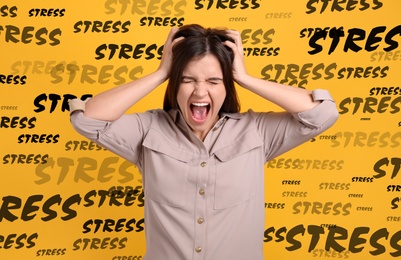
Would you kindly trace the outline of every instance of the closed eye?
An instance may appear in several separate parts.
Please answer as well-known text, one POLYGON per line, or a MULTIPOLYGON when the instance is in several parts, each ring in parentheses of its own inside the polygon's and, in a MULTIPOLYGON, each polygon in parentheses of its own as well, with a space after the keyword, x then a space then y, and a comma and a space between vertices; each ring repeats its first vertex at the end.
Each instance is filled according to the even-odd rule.
POLYGON ((197 81, 193 78, 184 76, 184 77, 181 78, 181 83, 193 83, 197 81))
MULTIPOLYGON (((222 79, 217 77, 212 77, 214 78, 210 78, 205 81, 208 85, 217 85, 222 83, 223 81, 222 79)), ((199 81, 194 78, 186 76, 183 76, 181 79, 181 83, 186 83, 186 84, 202 82, 200 81, 199 81)))
POLYGON ((220 79, 210 79, 206 81, 208 84, 212 85, 216 85, 222 83, 222 80, 220 79))

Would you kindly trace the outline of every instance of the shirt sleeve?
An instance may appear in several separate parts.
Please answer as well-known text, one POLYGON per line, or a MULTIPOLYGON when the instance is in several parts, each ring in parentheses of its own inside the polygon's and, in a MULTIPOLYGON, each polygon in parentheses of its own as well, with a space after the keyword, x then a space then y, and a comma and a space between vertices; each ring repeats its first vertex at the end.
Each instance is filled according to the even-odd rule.
POLYGON ((85 105, 88 100, 83 101, 78 99, 70 100, 70 120, 75 130, 82 135, 94 142, 133 163, 139 167, 141 163, 141 159, 140 155, 141 151, 141 146, 147 127, 152 119, 152 113, 148 112, 139 114, 126 114, 114 121, 106 121, 98 120, 87 117, 84 115, 85 105))
POLYGON ((312 95, 314 101, 321 101, 321 103, 309 110, 297 113, 280 112, 254 113, 254 115, 259 132, 264 140, 265 156, 266 162, 301 144, 306 142, 316 136, 320 134, 329 128, 335 123, 339 116, 339 114, 335 103, 329 92, 325 90, 313 90, 312 95))

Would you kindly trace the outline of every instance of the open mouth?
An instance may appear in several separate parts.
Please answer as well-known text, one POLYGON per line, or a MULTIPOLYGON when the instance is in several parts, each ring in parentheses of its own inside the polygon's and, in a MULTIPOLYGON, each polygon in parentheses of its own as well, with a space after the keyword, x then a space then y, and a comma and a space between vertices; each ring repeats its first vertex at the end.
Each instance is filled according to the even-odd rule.
POLYGON ((210 109, 210 105, 209 103, 205 103, 201 102, 203 103, 191 103, 190 106, 191 113, 192 117, 195 122, 204 122, 207 117, 210 109))

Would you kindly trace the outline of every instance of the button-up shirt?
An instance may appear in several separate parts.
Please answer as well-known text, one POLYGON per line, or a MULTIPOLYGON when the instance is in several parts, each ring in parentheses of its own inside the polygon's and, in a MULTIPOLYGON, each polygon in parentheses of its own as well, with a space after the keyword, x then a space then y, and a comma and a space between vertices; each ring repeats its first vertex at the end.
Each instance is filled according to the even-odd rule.
POLYGON ((243 113, 222 114, 220 119, 207 135, 203 141, 197 138, 188 126, 179 111, 152 110, 142 113, 127 114, 112 122, 90 119, 81 112, 85 109, 85 102, 77 99, 70 101, 71 121, 77 131, 88 138, 135 164, 142 173, 145 196, 145 210, 146 260, 245 260, 263 260, 264 208, 264 165, 269 160, 307 141, 326 130, 336 121, 338 114, 336 106, 328 92, 324 90, 314 90, 313 99, 321 101, 319 105, 307 111, 292 114, 285 112, 268 112, 258 113, 251 110, 243 113))

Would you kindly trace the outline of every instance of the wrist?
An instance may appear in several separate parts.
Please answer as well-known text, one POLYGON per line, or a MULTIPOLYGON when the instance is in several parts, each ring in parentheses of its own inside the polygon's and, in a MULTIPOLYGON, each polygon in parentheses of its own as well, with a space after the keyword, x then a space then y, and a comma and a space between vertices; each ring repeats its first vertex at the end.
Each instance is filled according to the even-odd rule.
POLYGON ((242 73, 244 74, 238 75, 235 78, 236 83, 242 87, 247 89, 251 84, 253 77, 252 77, 246 73, 242 73))
POLYGON ((160 84, 166 81, 169 77, 169 72, 164 69, 159 67, 153 74, 157 77, 160 82, 160 84))

